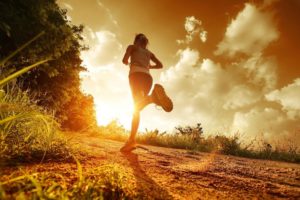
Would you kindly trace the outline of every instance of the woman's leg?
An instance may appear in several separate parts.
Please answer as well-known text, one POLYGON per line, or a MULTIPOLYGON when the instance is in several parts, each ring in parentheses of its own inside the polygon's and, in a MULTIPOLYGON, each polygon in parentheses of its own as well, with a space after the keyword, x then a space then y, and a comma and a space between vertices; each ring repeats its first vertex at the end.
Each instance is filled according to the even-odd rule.
POLYGON ((152 84, 152 77, 148 75, 145 76, 140 74, 139 75, 130 77, 130 84, 135 104, 133 115, 132 117, 131 130, 130 136, 126 144, 121 149, 121 151, 131 151, 135 146, 135 138, 139 127, 140 117, 140 113, 145 107, 151 103, 153 103, 153 100, 151 96, 147 96, 151 88, 152 84))
POLYGON ((154 103, 152 96, 149 96, 147 95, 143 97, 142 100, 141 100, 135 105, 135 109, 141 111, 148 105, 152 103, 154 103))
POLYGON ((135 106, 132 118, 131 129, 131 133, 129 139, 129 141, 131 141, 135 142, 135 137, 137 133, 139 125, 140 119, 140 112, 148 105, 153 102, 152 97, 147 95, 145 96, 143 92, 140 93, 140 94, 135 97, 135 99, 142 99, 135 103, 135 106))
POLYGON ((135 138, 138 130, 140 119, 140 112, 141 111, 137 110, 135 111, 134 111, 132 119, 131 128, 131 135, 130 133, 129 141, 135 142, 135 138))

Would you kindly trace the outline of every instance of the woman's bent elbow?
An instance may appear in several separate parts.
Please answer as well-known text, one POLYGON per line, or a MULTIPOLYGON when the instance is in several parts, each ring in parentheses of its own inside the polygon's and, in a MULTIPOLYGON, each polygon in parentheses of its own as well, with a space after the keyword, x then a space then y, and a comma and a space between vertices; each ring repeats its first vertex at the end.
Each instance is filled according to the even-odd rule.
POLYGON ((122 60, 122 63, 126 65, 128 65, 128 61, 124 60, 122 60))

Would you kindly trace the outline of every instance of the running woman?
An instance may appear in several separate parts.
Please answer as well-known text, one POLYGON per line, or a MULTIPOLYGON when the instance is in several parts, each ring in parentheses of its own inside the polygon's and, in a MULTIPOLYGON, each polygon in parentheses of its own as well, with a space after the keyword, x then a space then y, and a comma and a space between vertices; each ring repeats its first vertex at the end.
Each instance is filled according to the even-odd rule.
POLYGON ((132 119, 131 129, 131 133, 129 138, 125 144, 120 150, 123 152, 130 152, 136 148, 136 143, 135 138, 138 130, 140 119, 140 112, 148 105, 152 103, 162 107, 166 112, 171 112, 173 108, 173 104, 170 98, 166 94, 164 88, 159 84, 155 84, 151 95, 149 93, 152 87, 153 81, 152 77, 150 73, 150 69, 159 69, 163 68, 163 65, 151 51, 147 49, 148 41, 147 37, 141 33, 136 35, 134 41, 133 45, 129 45, 126 50, 125 54, 122 61, 125 65, 129 65, 130 68, 129 73, 129 82, 134 102, 134 111, 132 119), (151 60, 155 65, 150 64, 151 60))

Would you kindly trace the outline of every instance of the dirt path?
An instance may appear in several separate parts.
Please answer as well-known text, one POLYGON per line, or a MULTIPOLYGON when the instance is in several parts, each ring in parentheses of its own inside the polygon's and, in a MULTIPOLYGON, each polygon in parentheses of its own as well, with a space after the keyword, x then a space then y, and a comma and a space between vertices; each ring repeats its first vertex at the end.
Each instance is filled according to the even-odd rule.
POLYGON ((124 154, 118 151, 123 143, 94 137, 88 138, 80 139, 80 144, 84 146, 95 153, 95 158, 86 162, 92 165, 98 165, 104 162, 117 163, 132 169, 131 171, 135 178, 136 190, 149 195, 144 198, 155 199, 252 199, 300 199, 300 165, 281 162, 248 159, 236 157, 204 153, 194 153, 183 150, 156 147, 143 145, 143 148, 139 148, 132 153, 124 154))
MULTIPOLYGON (((138 199, 248 199, 300 199, 300 165, 288 163, 262 160, 255 160, 237 157, 203 153, 195 153, 184 150, 147 146, 143 145, 132 153, 124 154, 119 151, 123 143, 90 136, 80 135, 78 134, 71 140, 83 150, 91 152, 91 156, 85 156, 81 161, 83 170, 93 170, 99 166, 103 166, 110 164, 123 167, 125 172, 130 178, 128 182, 129 186, 138 194, 138 199)), ((68 182, 72 184, 78 179, 76 175, 77 168, 76 163, 61 163, 50 162, 41 164, 26 165, 21 168, 17 167, 13 168, 9 167, 2 170, 2 180, 8 175, 21 173, 25 169, 28 173, 41 172, 61 173, 68 178, 68 182)))

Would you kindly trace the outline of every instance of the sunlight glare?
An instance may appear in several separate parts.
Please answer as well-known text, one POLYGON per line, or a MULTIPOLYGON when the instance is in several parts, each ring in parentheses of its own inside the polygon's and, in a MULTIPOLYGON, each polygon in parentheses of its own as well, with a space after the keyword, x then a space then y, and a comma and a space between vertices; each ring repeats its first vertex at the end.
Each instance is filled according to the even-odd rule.
POLYGON ((103 126, 107 125, 114 120, 117 120, 118 123, 120 123, 120 125, 124 126, 125 129, 129 129, 131 125, 131 121, 133 109, 133 105, 132 104, 128 104, 131 106, 124 107, 116 106, 117 105, 112 105, 108 103, 99 103, 97 104, 96 105, 96 113, 97 123, 99 126, 103 126))

